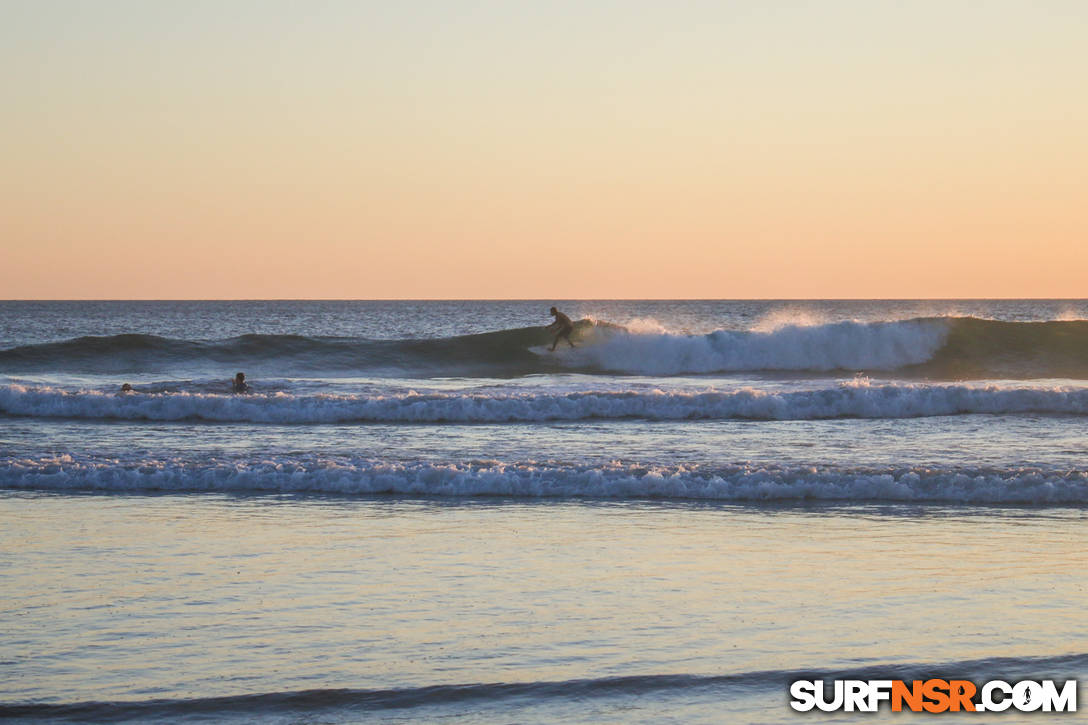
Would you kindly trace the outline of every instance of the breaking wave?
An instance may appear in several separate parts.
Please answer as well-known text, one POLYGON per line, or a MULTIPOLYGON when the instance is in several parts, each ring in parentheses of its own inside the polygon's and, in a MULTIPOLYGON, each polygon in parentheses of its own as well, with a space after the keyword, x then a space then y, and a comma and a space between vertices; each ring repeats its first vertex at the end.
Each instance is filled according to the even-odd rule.
POLYGON ((758 371, 897 371, 908 376, 952 379, 1061 377, 1075 379, 1088 378, 1088 321, 1010 322, 969 318, 922 318, 909 320, 877 322, 841 322, 806 326, 788 325, 765 331, 740 331, 718 330, 705 335, 677 335, 662 331, 645 334, 610 335, 603 342, 565 353, 562 359, 594 369, 613 372, 662 375, 758 371))
POLYGON ((789 325, 770 330, 722 330, 696 335, 651 331, 634 332, 616 324, 583 320, 577 323, 574 337, 580 347, 554 355, 541 352, 551 339, 543 328, 533 327, 434 339, 372 340, 359 338, 282 335, 248 335, 222 340, 185 340, 137 334, 82 338, 0 350, 0 372, 66 371, 116 373, 245 366, 260 365, 280 376, 311 371, 335 371, 376 374, 494 376, 555 372, 556 368, 588 373, 617 373, 666 375, 725 373, 751 371, 901 371, 910 375, 947 379, 1066 377, 1088 379, 1088 321, 1009 322, 971 318, 921 318, 909 320, 873 322, 840 322, 807 326, 789 325))
POLYGON ((729 391, 689 392, 663 390, 513 393, 411 393, 383 395, 296 395, 284 393, 243 396, 179 392, 121 395, 97 391, 69 392, 53 388, 18 385, 0 385, 0 414, 9 416, 161 421, 194 421, 283 424, 382 423, 505 423, 607 419, 689 420, 702 419, 801 420, 840 418, 902 418, 975 414, 1043 414, 1088 415, 1088 387, 1012 387, 953 384, 871 384, 863 380, 814 390, 770 391, 747 388, 729 391))
POLYGON ((826 501, 831 502, 936 502, 956 504, 1088 505, 1088 472, 1034 468, 853 468, 829 466, 710 465, 666 466, 614 462, 606 465, 484 461, 453 463, 414 462, 400 463, 358 458, 281 457, 259 461, 152 459, 131 460, 62 455, 45 458, 0 458, 0 487, 10 489, 123 492, 295 493, 354 495, 390 494, 427 497, 499 496, 504 497, 633 499, 689 499, 746 502, 826 501))

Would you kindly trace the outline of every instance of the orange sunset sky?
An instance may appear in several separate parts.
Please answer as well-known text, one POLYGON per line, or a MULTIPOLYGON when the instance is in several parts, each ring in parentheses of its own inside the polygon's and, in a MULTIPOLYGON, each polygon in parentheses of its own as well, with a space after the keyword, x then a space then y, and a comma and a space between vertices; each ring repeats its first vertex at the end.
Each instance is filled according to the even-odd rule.
POLYGON ((599 0, 394 2, 0 0, 0 157, 0 298, 624 298, 1085 297, 1088 286, 1088 3, 1048 1, 664 2, 599 0))

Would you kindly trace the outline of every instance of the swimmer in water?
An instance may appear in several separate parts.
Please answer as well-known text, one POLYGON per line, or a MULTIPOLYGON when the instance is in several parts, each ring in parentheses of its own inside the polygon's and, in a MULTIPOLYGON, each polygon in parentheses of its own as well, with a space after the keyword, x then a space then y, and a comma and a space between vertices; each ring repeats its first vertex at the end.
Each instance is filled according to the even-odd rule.
POLYGON ((573 324, 569 317, 552 306, 549 313, 555 317, 555 321, 547 326, 546 330, 557 333, 550 350, 554 351, 560 339, 566 339, 571 348, 575 347, 574 343, 570 340, 570 335, 574 328, 573 324))
POLYGON ((134 392, 132 385, 128 383, 124 383, 121 387, 121 393, 125 394, 134 392))
POLYGON ((248 385, 245 381, 245 374, 239 371, 233 379, 232 388, 233 393, 248 393, 249 389, 248 385))

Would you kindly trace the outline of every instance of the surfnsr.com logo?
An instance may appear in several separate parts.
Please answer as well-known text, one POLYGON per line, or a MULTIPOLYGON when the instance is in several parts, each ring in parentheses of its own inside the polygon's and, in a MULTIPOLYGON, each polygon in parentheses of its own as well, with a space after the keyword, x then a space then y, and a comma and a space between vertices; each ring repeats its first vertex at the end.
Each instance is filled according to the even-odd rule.
POLYGON ((979 686, 968 680, 856 680, 833 680, 830 694, 822 680, 797 680, 790 684, 790 705, 795 711, 806 712, 815 709, 827 712, 838 711, 877 712, 883 702, 887 702, 893 712, 907 711, 932 713, 955 712, 1001 712, 1011 709, 1022 712, 1075 712, 1077 708, 1077 680, 1066 680, 1059 685, 1056 680, 1027 680, 1011 683, 1000 680, 991 680, 979 686))

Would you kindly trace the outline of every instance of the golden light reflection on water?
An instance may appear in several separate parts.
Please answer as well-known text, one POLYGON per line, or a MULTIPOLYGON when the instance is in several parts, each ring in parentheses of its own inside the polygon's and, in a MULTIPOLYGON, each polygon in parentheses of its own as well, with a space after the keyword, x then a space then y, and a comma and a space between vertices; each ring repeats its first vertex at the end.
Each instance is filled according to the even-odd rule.
POLYGON ((1083 512, 984 509, 892 508, 885 511, 602 503, 507 503, 196 496, 77 497, 16 495, 0 498, 0 547, 6 564, 2 600, 9 628, 6 658, 16 664, 0 677, 4 699, 91 699, 131 697, 150 692, 181 697, 326 687, 377 687, 411 684, 561 680, 616 675, 676 673, 711 674, 894 662, 949 662, 997 657, 1055 655, 1082 652, 1083 512))

